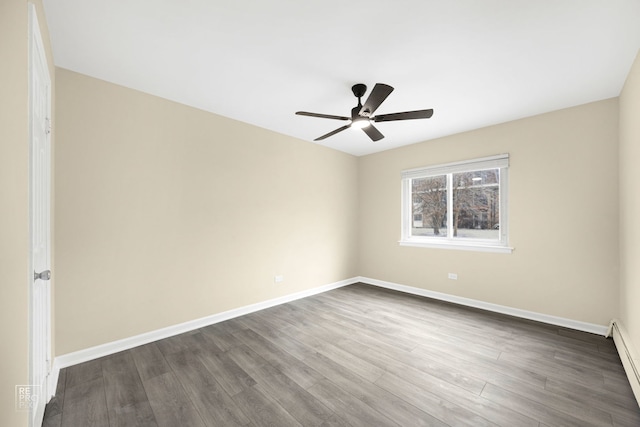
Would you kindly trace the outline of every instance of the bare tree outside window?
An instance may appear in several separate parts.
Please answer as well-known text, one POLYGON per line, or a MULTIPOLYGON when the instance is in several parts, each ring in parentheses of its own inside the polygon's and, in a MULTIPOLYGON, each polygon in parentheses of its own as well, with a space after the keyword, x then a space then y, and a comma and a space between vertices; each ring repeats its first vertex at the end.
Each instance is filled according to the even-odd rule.
POLYGON ((445 238, 447 234, 446 224, 447 212, 447 190, 446 175, 429 177, 412 180, 413 209, 414 219, 413 235, 432 236, 441 236, 443 230, 445 238), (415 218, 421 218, 421 221, 416 221, 415 218))

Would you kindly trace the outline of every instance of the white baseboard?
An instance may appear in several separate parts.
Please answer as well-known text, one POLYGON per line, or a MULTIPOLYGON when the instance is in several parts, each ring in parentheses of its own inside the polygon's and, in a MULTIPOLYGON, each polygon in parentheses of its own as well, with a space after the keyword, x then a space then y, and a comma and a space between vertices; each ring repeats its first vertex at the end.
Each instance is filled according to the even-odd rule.
POLYGON ((457 296, 394 283, 365 277, 359 277, 358 281, 363 283, 394 290, 415 295, 427 297, 457 304, 481 309, 527 319, 595 334, 605 336, 607 335, 607 326, 600 325, 573 320, 505 306, 457 296))
POLYGON ((621 324, 619 320, 613 318, 609 330, 615 344, 623 366, 636 399, 640 405, 640 354, 637 353, 623 324, 621 324))
POLYGON ((55 358, 50 376, 50 396, 54 395, 60 370, 67 367, 133 348, 142 345, 224 321, 264 309, 360 282, 388 289, 450 302, 457 304, 514 316, 605 336, 607 335, 607 327, 528 311, 452 295, 360 276, 341 281, 235 309, 156 330, 93 347, 62 355, 55 358))
POLYGON ((335 289, 358 282, 358 278, 352 278, 341 281, 257 303, 194 320, 126 338, 66 354, 56 357, 52 368, 51 379, 56 381, 53 387, 54 393, 60 369, 133 348, 142 345, 234 318, 271 307, 335 289))

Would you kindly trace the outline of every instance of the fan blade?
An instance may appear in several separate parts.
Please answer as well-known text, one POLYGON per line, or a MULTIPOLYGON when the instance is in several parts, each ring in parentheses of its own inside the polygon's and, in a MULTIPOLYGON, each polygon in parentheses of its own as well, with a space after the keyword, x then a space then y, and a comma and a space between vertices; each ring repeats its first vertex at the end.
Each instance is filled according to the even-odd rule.
POLYGON ((374 142, 384 138, 384 135, 376 128, 371 124, 370 125, 363 128, 362 129, 371 139, 374 142))
POLYGON ((432 117, 433 113, 433 109, 429 109, 425 110, 421 110, 395 113, 379 115, 372 118, 372 120, 376 122, 391 121, 401 120, 420 119, 428 118, 432 117))
POLYGON ((298 115, 314 117, 331 119, 340 120, 344 120, 346 121, 351 119, 349 118, 344 116, 340 116, 323 114, 308 112, 303 111, 299 111, 294 114, 298 115))
POLYGON ((375 111, 389 95, 394 89, 394 88, 388 85, 380 83, 376 83, 372 91, 360 111, 360 115, 363 115, 368 117, 372 115, 375 111))
POLYGON ((334 135, 351 127, 351 124, 348 124, 326 134, 315 139, 313 140, 315 141, 319 141, 334 135))

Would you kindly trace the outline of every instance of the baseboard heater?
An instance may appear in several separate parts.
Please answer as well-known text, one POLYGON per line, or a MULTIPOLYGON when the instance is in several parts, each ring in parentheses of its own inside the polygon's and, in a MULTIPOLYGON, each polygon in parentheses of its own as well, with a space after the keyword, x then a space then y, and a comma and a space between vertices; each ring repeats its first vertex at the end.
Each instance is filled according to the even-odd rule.
POLYGON ((636 399, 640 406, 640 360, 639 356, 635 351, 629 336, 624 327, 617 319, 612 320, 608 331, 607 336, 612 336, 625 371, 636 399))

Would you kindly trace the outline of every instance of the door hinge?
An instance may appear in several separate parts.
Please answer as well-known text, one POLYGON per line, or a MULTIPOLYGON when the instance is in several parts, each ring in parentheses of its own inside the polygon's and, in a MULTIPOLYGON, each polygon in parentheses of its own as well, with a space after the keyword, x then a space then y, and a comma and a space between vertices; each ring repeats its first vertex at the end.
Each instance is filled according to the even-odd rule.
POLYGON ((51 122, 49 118, 47 117, 45 120, 45 132, 47 135, 51 133, 51 122))

